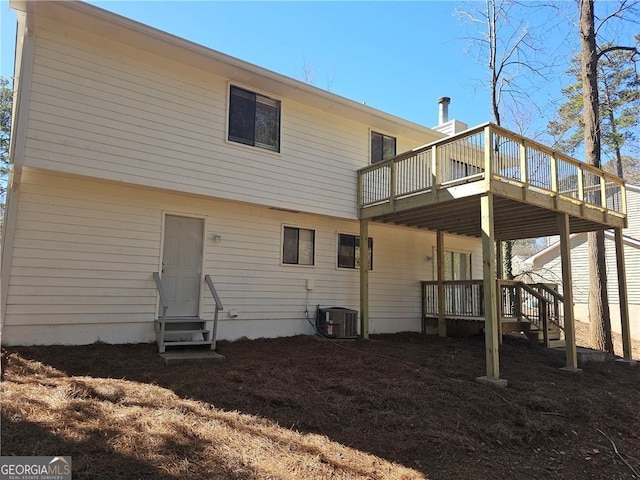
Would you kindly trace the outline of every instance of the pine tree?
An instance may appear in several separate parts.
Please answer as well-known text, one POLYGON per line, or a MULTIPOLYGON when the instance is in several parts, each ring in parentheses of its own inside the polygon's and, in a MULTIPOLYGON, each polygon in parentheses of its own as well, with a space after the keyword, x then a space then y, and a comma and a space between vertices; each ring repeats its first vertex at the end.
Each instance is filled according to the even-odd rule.
MULTIPOLYGON (((636 70, 635 60, 638 54, 628 50, 612 50, 600 56, 597 65, 598 104, 600 133, 603 153, 614 161, 612 172, 624 178, 623 159, 623 149, 628 146, 632 146, 638 142, 640 121, 640 77, 636 70)), ((559 107, 556 119, 548 123, 548 131, 556 139, 555 148, 572 154, 584 142, 583 93, 583 84, 581 76, 581 57, 576 55, 567 71, 576 81, 561 91, 567 100, 559 107)), ((610 44, 599 46, 597 51, 602 52, 614 47, 610 44)), ((640 46, 640 35, 636 35, 636 41, 640 46)))
POLYGON ((8 172, 9 160, 9 138, 11 127, 12 91, 10 81, 6 78, 0 76, 0 198, 4 203, 4 195, 6 191, 6 176, 8 172))
POLYGON ((9 139, 11 127, 12 101, 13 91, 9 80, 0 76, 0 240, 2 237, 2 229, 4 226, 4 219, 6 196, 8 172, 9 172, 9 139))

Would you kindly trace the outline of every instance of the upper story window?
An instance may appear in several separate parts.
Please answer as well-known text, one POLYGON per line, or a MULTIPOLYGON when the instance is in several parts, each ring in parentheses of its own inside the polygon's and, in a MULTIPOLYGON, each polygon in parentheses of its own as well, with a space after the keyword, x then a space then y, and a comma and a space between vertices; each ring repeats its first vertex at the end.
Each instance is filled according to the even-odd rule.
POLYGON ((372 131, 371 134, 371 164, 373 164, 394 157, 396 154, 396 138, 391 136, 372 131))
POLYGON ((281 102, 273 99, 232 85, 230 91, 228 136, 228 140, 277 152, 280 152, 280 124, 281 102))
MULTIPOLYGON (((338 267, 343 268, 359 268, 361 255, 360 252, 360 237, 358 236, 346 234, 339 234, 338 249, 338 267)), ((369 263, 368 267, 370 271, 373 267, 373 240, 370 236, 368 240, 369 263)))
POLYGON ((314 265, 315 239, 315 230, 285 226, 283 234, 283 255, 282 260, 283 264, 300 265, 305 265, 310 266, 314 265))

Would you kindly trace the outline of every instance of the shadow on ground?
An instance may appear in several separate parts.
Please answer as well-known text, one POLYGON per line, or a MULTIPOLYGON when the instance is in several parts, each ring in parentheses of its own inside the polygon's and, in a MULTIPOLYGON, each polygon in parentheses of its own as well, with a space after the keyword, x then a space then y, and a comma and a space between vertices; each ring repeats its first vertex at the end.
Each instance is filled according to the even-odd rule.
MULTIPOLYGON (((501 350, 502 369, 511 386, 500 391, 477 383, 474 378, 484 373, 484 344, 482 338, 444 339, 413 334, 379 336, 368 342, 331 342, 314 337, 304 337, 219 343, 219 351, 228 358, 223 364, 165 366, 150 345, 59 347, 29 347, 9 349, 10 358, 35 360, 69 376, 103 379, 119 379, 166 388, 184 400, 196 400, 217 411, 249 414, 278 423, 283 429, 306 434, 319 434, 341 444, 424 473, 429 479, 468 478, 633 478, 632 473, 614 453, 611 444, 597 429, 608 435, 624 453, 640 452, 637 388, 640 370, 609 363, 587 367, 581 376, 560 372, 561 362, 546 351, 519 339, 507 339, 501 350)), ((201 438, 191 438, 189 426, 173 426, 157 454, 171 454, 192 462, 208 454, 201 438)), ((92 445, 107 460, 111 454, 108 439, 118 434, 110 431, 107 418, 97 422, 96 430, 70 446, 90 461, 92 445)), ((23 455, 27 447, 12 439, 10 432, 27 428, 9 417, 9 425, 2 424, 3 454, 23 455)), ((239 477, 237 464, 224 466, 227 460, 223 454, 217 463, 228 469, 215 478, 266 478, 264 471, 249 464, 239 477)), ((152 450, 141 449, 143 454, 118 460, 134 462, 130 467, 142 479, 153 466, 152 450)), ((333 459, 343 478, 392 478, 355 468, 348 470, 349 462, 333 459)), ((255 436, 275 435, 228 417, 227 426, 255 436)), ((321 457, 322 448, 301 441, 290 448, 321 457)), ((126 400, 109 391, 108 399, 84 392, 103 402, 121 403, 126 400)), ((70 442, 58 433, 50 439, 52 447, 58 442, 70 442)), ((270 444, 279 444, 287 439, 276 434, 270 444)), ((170 472, 161 472, 153 478, 173 478, 170 472)), ((292 475, 281 478, 313 478, 292 475)), ((79 415, 91 416, 90 410, 79 415)))

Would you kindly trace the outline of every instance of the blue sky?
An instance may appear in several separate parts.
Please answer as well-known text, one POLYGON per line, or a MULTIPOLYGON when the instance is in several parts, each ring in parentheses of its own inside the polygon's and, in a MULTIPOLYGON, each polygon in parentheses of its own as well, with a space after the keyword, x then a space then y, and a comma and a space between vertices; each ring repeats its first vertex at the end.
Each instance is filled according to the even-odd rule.
MULTIPOLYGON (((455 12, 456 8, 477 8, 482 3, 464 4, 457 2, 418 1, 408 2, 270 2, 90 1, 95 5, 288 76, 302 79, 305 66, 314 72, 316 86, 423 125, 437 125, 437 97, 451 96, 450 116, 474 126, 492 119, 488 91, 479 85, 489 73, 466 37, 477 35, 472 25, 463 22, 455 12)), ((549 47, 545 53, 565 64, 578 42, 577 34, 568 34, 571 22, 560 14, 540 14, 532 10, 528 21, 534 27, 545 27, 544 44, 549 47)), ((532 114, 531 123, 537 128, 544 125, 553 112, 551 105, 560 95, 561 80, 537 79, 537 83, 527 88, 543 111, 532 114)), ((0 0, 2 35, 1 76, 12 76, 15 30, 15 14, 9 10, 7 0, 0 0)), ((569 16, 575 8, 574 2, 563 2, 569 16)))

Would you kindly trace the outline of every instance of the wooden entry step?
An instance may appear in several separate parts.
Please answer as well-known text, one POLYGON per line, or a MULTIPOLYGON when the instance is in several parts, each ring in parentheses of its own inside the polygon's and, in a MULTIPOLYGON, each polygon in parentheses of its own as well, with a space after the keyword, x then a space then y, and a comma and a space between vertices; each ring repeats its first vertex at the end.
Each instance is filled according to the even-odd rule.
POLYGON ((164 354, 166 347, 181 346, 195 346, 210 345, 213 350, 215 341, 212 337, 212 331, 207 328, 207 321, 197 317, 166 317, 155 320, 154 325, 159 352, 164 354))

